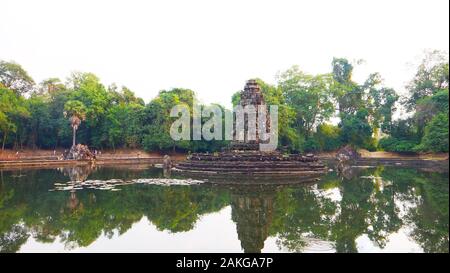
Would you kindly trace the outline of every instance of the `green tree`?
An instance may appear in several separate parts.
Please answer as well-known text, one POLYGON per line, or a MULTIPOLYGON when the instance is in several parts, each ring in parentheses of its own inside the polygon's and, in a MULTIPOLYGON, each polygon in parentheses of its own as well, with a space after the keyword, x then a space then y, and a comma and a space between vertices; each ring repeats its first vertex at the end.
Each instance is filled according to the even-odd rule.
POLYGON ((78 129, 80 125, 82 120, 85 120, 86 116, 86 108, 84 104, 80 101, 72 100, 66 103, 64 107, 64 116, 69 118, 70 122, 73 132, 73 136, 72 146, 73 148, 76 144, 76 132, 78 129))
POLYGON ((329 119, 333 114, 335 110, 331 94, 332 90, 333 80, 332 75, 327 74, 314 76, 306 74, 299 70, 298 66, 295 66, 280 74, 278 78, 279 84, 287 106, 295 113, 294 126, 298 131, 298 134, 302 136, 306 139, 310 137, 315 126, 329 119))
POLYGON ((15 94, 14 92, 2 86, 0 82, 0 131, 2 134, 2 151, 4 150, 8 135, 16 132, 18 126, 17 119, 29 117, 29 113, 26 108, 24 98, 15 94))
POLYGON ((314 137, 317 141, 319 143, 320 149, 326 151, 330 151, 335 150, 342 146, 341 137, 341 128, 338 127, 330 124, 322 123, 324 124, 320 124, 317 128, 317 132, 314 135, 314 137))
POLYGON ((119 103, 121 104, 112 105, 108 110, 106 114, 106 122, 104 123, 108 132, 109 142, 113 149, 117 147, 124 147, 137 148, 140 144, 142 140, 141 137, 141 121, 144 108, 141 104, 130 103, 132 104, 119 103))
POLYGON ((21 124, 24 128, 23 129, 25 136, 22 138, 27 139, 27 146, 35 148, 35 147, 44 148, 54 148, 55 144, 55 140, 53 137, 54 129, 53 131, 55 125, 50 115, 49 107, 50 103, 49 98, 42 95, 33 94, 27 101, 27 108, 30 113, 30 117, 26 121, 21 124))
POLYGON ((347 60, 343 58, 334 58, 332 64, 335 83, 332 87, 332 93, 339 105, 339 116, 341 120, 340 125, 342 129, 342 140, 356 146, 364 147, 373 150, 377 148, 376 138, 372 138, 372 134, 381 131, 388 134, 392 129, 393 119, 393 114, 396 109, 396 103, 399 97, 393 89, 382 86, 382 80, 379 73, 374 73, 370 74, 363 84, 357 84, 352 79, 353 65, 347 60), (361 132, 361 135, 356 135, 361 132))
POLYGON ((448 89, 444 89, 436 92, 435 94, 428 96, 422 98, 417 101, 415 106, 416 110, 414 117, 418 131, 417 133, 422 137, 424 132, 425 127, 432 119, 434 117, 439 113, 443 112, 448 114, 449 106, 449 93, 448 89))
POLYGON ((158 96, 145 106, 145 111, 144 128, 143 147, 147 150, 151 151, 158 150, 166 150, 179 148, 185 150, 189 148, 189 141, 174 141, 170 136, 170 127, 174 119, 170 117, 170 112, 173 106, 180 104, 184 104, 191 109, 195 97, 195 93, 192 90, 176 88, 171 90, 164 90, 159 92, 158 96))
POLYGON ((425 128, 425 133, 420 144, 416 149, 420 151, 445 152, 449 152, 449 126, 448 128, 449 122, 448 113, 440 113, 433 118, 427 125, 425 128))
POLYGON ((372 107, 371 107, 374 126, 381 129, 385 133, 389 133, 392 131, 393 119, 393 114, 396 110, 395 103, 398 101, 399 97, 393 88, 370 88, 369 94, 372 100, 372 107))
POLYGON ((369 113, 366 109, 361 109, 354 115, 349 115, 348 117, 344 116, 340 125, 342 141, 353 145, 357 147, 366 147, 370 142, 372 134, 372 129, 368 121, 368 117, 369 113))
POLYGON ((0 60, 0 82, 5 87, 13 91, 18 95, 22 95, 29 92, 33 89, 34 85, 34 81, 22 67, 22 66, 14 62, 8 62, 0 60))
POLYGON ((48 95, 52 97, 55 96, 55 93, 66 88, 59 78, 50 78, 43 80, 39 85, 38 89, 38 93, 42 95, 48 95))
POLYGON ((407 86, 407 90, 409 91, 409 95, 405 102, 405 104, 409 110, 414 110, 418 102, 422 99, 430 96, 444 89, 448 90, 449 82, 449 72, 448 53, 436 50, 425 52, 425 53, 421 63, 419 65, 415 75, 411 82, 407 86))
POLYGON ((343 58, 333 58, 332 66, 334 83, 332 87, 332 91, 331 95, 335 96, 339 109, 338 108, 341 119, 345 116, 351 114, 355 114, 360 108, 364 107, 363 93, 360 87, 356 83, 352 81, 353 66, 347 59, 343 58))

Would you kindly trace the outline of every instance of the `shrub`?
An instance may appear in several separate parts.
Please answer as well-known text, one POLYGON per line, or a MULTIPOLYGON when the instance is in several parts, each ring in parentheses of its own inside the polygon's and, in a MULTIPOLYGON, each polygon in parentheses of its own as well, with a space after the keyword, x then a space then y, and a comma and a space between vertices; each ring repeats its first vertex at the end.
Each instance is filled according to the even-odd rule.
POLYGON ((449 124, 448 113, 440 113, 434 117, 426 126, 424 135, 420 144, 415 149, 416 151, 437 152, 449 152, 449 124))
POLYGON ((400 140, 396 138, 392 137, 386 137, 388 138, 384 138, 379 141, 379 147, 386 151, 395 152, 415 152, 414 148, 417 144, 417 142, 413 140, 400 140))
POLYGON ((303 144, 303 150, 306 152, 313 152, 320 151, 320 145, 318 141, 314 138, 308 138, 303 144))
POLYGON ((340 138, 341 130, 339 127, 329 124, 327 124, 323 123, 325 124, 321 124, 317 127, 317 131, 314 137, 317 141, 320 146, 321 150, 326 151, 336 150, 342 146, 342 143, 340 138))

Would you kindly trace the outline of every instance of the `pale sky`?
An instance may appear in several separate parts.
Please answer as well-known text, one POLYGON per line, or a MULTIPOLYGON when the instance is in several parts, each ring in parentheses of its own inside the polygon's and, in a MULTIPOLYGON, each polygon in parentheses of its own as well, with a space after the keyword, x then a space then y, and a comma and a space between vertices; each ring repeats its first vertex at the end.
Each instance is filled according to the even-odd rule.
POLYGON ((366 63, 355 68, 355 79, 360 82, 371 72, 380 72, 387 86, 393 87, 400 92, 415 72, 410 63, 415 63, 422 52, 427 49, 449 50, 449 0, 349 1, 261 1, 243 0, 239 1, 183 0, 146 1, 128 0, 124 1, 44 0, 0 0, 0 60, 13 60, 22 65, 37 82, 50 77, 65 79, 72 71, 94 72, 106 86, 113 82, 127 86, 147 102, 158 94, 159 90, 175 87, 189 88, 196 91, 200 100, 207 103, 216 102, 229 106, 232 94, 241 89, 249 78, 258 77, 270 83, 275 83, 275 75, 295 64, 307 73, 326 73, 330 71, 333 56, 347 58, 353 60, 364 59, 366 63))

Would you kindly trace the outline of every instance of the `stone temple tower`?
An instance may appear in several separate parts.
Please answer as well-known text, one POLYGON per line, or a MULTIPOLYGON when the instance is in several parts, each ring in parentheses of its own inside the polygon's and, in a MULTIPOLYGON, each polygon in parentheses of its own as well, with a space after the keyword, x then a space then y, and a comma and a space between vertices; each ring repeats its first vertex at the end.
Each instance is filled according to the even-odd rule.
POLYGON ((270 119, 269 112, 262 93, 261 89, 256 80, 251 79, 246 82, 244 89, 240 92, 240 100, 239 105, 245 108, 247 106, 253 106, 256 111, 255 120, 250 120, 247 114, 244 115, 244 134, 243 139, 238 137, 236 130, 237 116, 235 118, 234 123, 234 127, 233 140, 230 148, 233 150, 259 150, 259 145, 262 141, 259 133, 260 127, 258 120, 261 114, 259 110, 258 106, 263 106, 265 113, 266 121, 261 129, 267 132, 270 128, 270 119), (256 128, 256 136, 254 140, 248 139, 249 122, 256 122, 252 125, 256 128))

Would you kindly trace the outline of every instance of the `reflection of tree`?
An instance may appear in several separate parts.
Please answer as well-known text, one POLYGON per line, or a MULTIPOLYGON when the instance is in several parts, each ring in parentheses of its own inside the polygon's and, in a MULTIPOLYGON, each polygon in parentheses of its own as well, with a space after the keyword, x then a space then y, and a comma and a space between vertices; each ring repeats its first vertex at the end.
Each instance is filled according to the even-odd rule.
POLYGON ((23 243, 25 243, 29 236, 26 229, 23 227, 19 225, 14 225, 5 233, 1 233, 0 236, 0 253, 3 252, 8 253, 13 252, 17 252, 20 248, 23 243))
POLYGON ((324 178, 318 185, 319 192, 312 186, 285 189, 278 194, 274 204, 275 210, 271 234, 278 235, 280 246, 284 247, 291 251, 303 251, 308 245, 311 238, 335 242, 336 252, 357 252, 356 239, 364 234, 379 247, 384 248, 388 240, 388 236, 396 232, 405 224, 411 224, 414 228, 411 236, 428 252, 448 252, 448 174, 437 174, 431 179, 414 170, 389 168, 385 170, 381 168, 364 170, 338 183, 339 179, 332 174, 324 178), (341 201, 331 200, 324 197, 323 192, 334 188, 339 189, 341 201), (412 209, 408 209, 405 217, 401 215, 400 205, 415 204, 412 209), (431 183, 439 178, 445 183, 431 183), (369 178, 360 178, 364 176, 369 178))
POLYGON ((396 190, 396 199, 404 203, 410 204, 406 209, 405 221, 412 229, 410 236, 422 247, 425 252, 449 252, 449 195, 448 172, 436 173, 428 173, 410 169, 391 169, 387 172, 383 173, 383 178, 388 180, 395 181, 394 186, 396 190))
POLYGON ((412 231, 411 236, 423 247, 425 252, 448 252, 449 248, 449 209, 448 200, 449 185, 448 180, 439 176, 435 175, 428 181, 420 179, 421 181, 422 198, 419 202, 418 206, 410 209, 406 218, 414 227, 412 231))
POLYGON ((355 241, 360 235, 365 234, 380 247, 385 247, 387 236, 396 231, 401 227, 402 223, 398 216, 399 210, 396 206, 394 199, 395 192, 392 186, 383 187, 383 179, 379 176, 382 175, 383 167, 370 170, 358 168, 354 168, 348 167, 345 173, 342 174, 342 182, 339 187, 342 197, 340 204, 340 213, 336 221, 333 226, 334 231, 333 238, 336 242, 336 251, 341 252, 356 252, 357 250, 355 241), (370 176, 374 177, 371 179, 361 179, 361 176, 370 176))
POLYGON ((154 205, 154 206, 149 207, 150 209, 147 213, 152 220, 152 223, 156 225, 161 230, 169 230, 173 232, 188 231, 192 229, 198 218, 198 203, 193 201, 192 191, 187 187, 183 187, 181 188, 164 188, 157 197, 158 198, 152 200, 154 205))
POLYGON ((338 205, 340 211, 332 225, 331 229, 332 231, 331 240, 335 242, 337 252, 357 252, 356 239, 361 235, 365 234, 381 248, 385 247, 387 240, 387 236, 399 230, 403 223, 398 216, 399 210, 396 206, 394 198, 395 189, 390 185, 380 185, 384 180, 378 177, 382 174, 382 169, 369 169, 361 171, 358 176, 352 176, 351 179, 345 179, 340 183, 339 188, 342 198, 338 205), (361 178, 361 176, 371 176, 371 179, 361 178))
POLYGON ((12 202, 15 195, 15 191, 13 189, 9 189, 5 187, 3 179, 0 185, 0 253, 5 252, 15 252, 19 250, 21 245, 26 242, 29 236, 26 229, 20 224, 20 220, 26 209, 26 206, 21 206, 11 207, 7 205, 12 202))
POLYGON ((336 212, 336 205, 330 200, 322 196, 315 194, 314 190, 314 186, 301 186, 293 188, 285 188, 277 194, 275 201, 276 206, 274 222, 270 233, 274 235, 278 234, 278 245, 285 248, 290 251, 301 252, 310 245, 311 239, 318 238, 326 238, 329 233, 331 222, 331 216, 336 212))
MULTIPOLYGON (((5 188, 0 188, 0 196, 11 196, 0 199, 4 204, 4 208, 0 208, 0 237, 5 238, 1 243, 0 249, 8 251, 17 251, 26 240, 21 237, 12 235, 18 233, 17 225, 22 225, 27 236, 31 235, 39 242, 52 242, 56 239, 61 240, 67 247, 88 246, 103 234, 111 238, 115 233, 122 234, 128 230, 131 226, 145 216, 160 230, 168 230, 172 232, 187 231, 193 228, 200 215, 219 210, 227 204, 229 199, 226 191, 213 189, 208 187, 196 187, 180 186, 170 187, 143 185, 123 186, 122 191, 114 192, 85 190, 74 192, 67 192, 63 191, 49 192, 48 189, 53 187, 53 181, 65 181, 64 174, 68 175, 67 171, 63 173, 48 170, 37 172, 33 171, 27 174, 30 182, 18 183, 12 183, 12 177, 6 178, 5 188), (9 238, 19 246, 13 250, 5 240, 9 238)), ((129 179, 148 176, 154 177, 161 174, 150 171, 142 171, 138 172, 126 171, 117 172, 105 169, 92 173, 92 179, 108 179, 112 178, 129 179)), ((85 173, 71 169, 70 173, 77 173, 75 180, 87 176, 77 174, 85 173)))
POLYGON ((342 198, 340 204, 340 213, 337 218, 332 227, 333 239, 336 243, 336 252, 357 252, 355 239, 367 231, 368 224, 366 219, 371 208, 370 197, 373 190, 373 186, 369 181, 354 179, 356 180, 343 181, 340 187, 342 198))
POLYGON ((399 216, 400 210, 396 205, 395 200, 395 189, 391 186, 384 187, 382 190, 376 185, 369 202, 371 206, 368 212, 366 221, 369 225, 367 229, 368 237, 380 247, 385 248, 389 235, 399 230, 403 223, 399 216))

